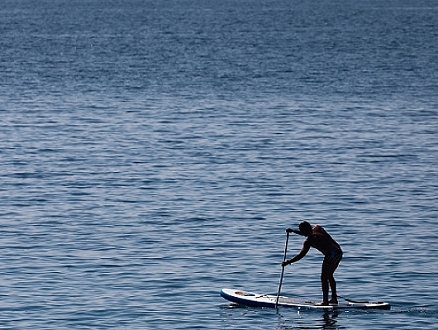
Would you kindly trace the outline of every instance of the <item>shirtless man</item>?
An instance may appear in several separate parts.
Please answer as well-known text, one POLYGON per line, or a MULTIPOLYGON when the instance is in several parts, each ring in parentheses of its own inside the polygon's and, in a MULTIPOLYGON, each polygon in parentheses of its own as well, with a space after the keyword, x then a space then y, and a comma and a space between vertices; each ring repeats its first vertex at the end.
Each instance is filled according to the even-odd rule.
POLYGON ((322 264, 321 277, 321 281, 323 296, 323 301, 318 305, 326 306, 330 304, 338 304, 336 289, 336 282, 334 278, 334 273, 338 266, 342 258, 343 253, 340 246, 324 229, 324 228, 318 225, 312 226, 307 222, 305 221, 299 224, 299 230, 289 228, 285 230, 289 233, 294 233, 307 237, 300 252, 292 258, 282 263, 283 267, 300 260, 305 256, 311 247, 313 247, 320 251, 325 256, 322 264), (329 284, 332 292, 332 299, 328 300, 329 284))

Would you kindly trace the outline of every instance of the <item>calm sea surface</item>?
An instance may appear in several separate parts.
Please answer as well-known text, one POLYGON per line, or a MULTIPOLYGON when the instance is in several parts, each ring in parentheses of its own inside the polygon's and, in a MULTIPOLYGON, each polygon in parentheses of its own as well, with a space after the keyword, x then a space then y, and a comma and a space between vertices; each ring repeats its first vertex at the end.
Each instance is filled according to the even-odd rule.
MULTIPOLYGON (((434 0, 343 1, 237 0, 144 0, 2 0, 0 10, 0 328, 6 329, 438 329, 438 3, 434 0), (342 246, 345 254, 337 273, 339 294, 348 298, 388 301, 394 307, 389 311, 346 311, 335 313, 234 307, 218 295, 223 286, 273 294, 277 292, 287 227, 295 227, 303 220, 323 225, 342 246)), ((303 260, 286 268, 282 294, 321 300, 319 277, 322 256, 314 249, 303 260)), ((290 237, 288 256, 300 251, 302 236, 290 237)))

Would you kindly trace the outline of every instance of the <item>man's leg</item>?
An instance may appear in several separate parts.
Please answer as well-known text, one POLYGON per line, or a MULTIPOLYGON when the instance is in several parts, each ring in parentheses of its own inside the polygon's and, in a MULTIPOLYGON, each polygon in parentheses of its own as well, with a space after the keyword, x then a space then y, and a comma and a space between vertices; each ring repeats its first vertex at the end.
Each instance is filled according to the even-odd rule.
POLYGON ((331 290, 332 294, 332 298, 329 302, 333 304, 337 304, 338 303, 337 296, 336 283, 333 274, 329 280, 331 290))
POLYGON ((323 294, 323 304, 336 303, 337 303, 337 297, 336 282, 333 275, 338 265, 338 263, 332 265, 325 262, 323 262, 321 274, 321 282, 323 294), (332 298, 329 302, 328 297, 329 289, 329 285, 332 292, 332 298))
POLYGON ((328 297, 329 291, 329 282, 324 272, 321 275, 321 284, 323 296, 323 300, 322 304, 324 305, 328 305, 329 303, 328 297))

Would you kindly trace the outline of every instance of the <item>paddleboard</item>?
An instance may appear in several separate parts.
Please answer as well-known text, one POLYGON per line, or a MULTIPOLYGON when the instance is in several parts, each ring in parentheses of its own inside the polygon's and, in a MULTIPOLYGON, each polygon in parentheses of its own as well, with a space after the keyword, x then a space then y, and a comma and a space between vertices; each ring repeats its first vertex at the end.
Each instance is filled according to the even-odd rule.
MULTIPOLYGON (((390 304, 383 302, 349 302, 351 301, 341 302, 336 305, 322 306, 318 306, 317 302, 309 300, 297 298, 291 298, 283 296, 279 296, 278 307, 288 307, 300 309, 314 309, 327 310, 342 309, 346 310, 355 309, 390 309, 390 304)), ((234 289, 227 289, 225 288, 220 291, 220 295, 227 300, 242 305, 250 307, 260 307, 275 308, 277 296, 264 294, 261 294, 234 289)))

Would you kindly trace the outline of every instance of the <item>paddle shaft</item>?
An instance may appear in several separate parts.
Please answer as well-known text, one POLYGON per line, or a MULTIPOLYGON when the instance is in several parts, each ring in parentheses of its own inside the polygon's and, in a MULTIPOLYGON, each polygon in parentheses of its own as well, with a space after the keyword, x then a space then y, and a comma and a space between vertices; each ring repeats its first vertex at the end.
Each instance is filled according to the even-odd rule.
MULTIPOLYGON (((277 308, 280 294, 281 290, 282 283, 284 274, 284 266, 282 266, 282 271, 281 273, 279 285, 277 295, 275 306, 275 308, 277 308)), ((289 232, 287 232, 287 235, 285 245, 284 253, 283 262, 286 261, 287 251, 289 236, 289 232)))

